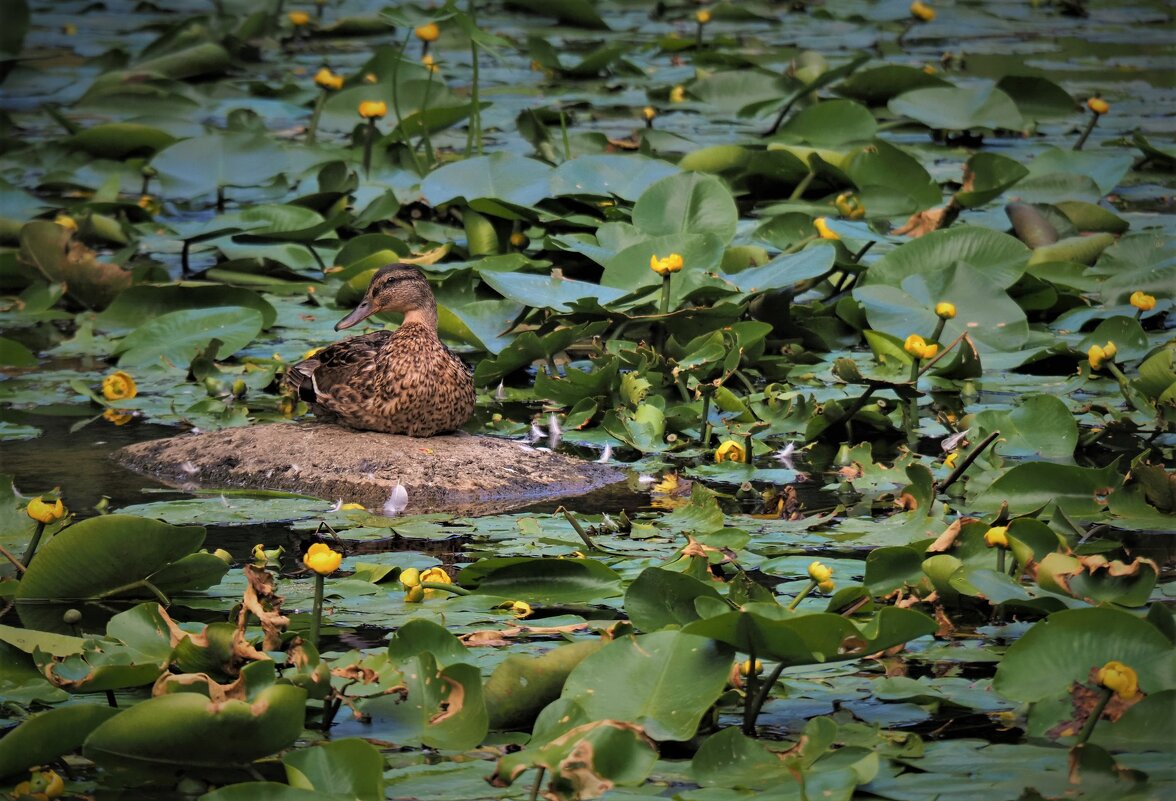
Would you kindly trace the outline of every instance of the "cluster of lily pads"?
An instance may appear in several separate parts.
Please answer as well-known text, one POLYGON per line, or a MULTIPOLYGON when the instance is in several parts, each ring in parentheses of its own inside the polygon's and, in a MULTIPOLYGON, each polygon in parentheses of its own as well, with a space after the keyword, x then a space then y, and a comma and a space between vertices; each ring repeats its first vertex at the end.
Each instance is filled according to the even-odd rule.
MULTIPOLYGON (((1166 325, 1174 303, 1172 215, 1160 214, 1176 160, 1161 124, 1103 74, 1028 74, 956 39, 955 26, 985 26, 1007 42, 1029 28, 1078 34, 1057 5, 1028 10, 851 2, 784 13, 773 5, 721 3, 702 8, 555 0, 372 9, 351 0, 298 7, 222 0, 210 8, 82 14, 119 32, 109 50, 53 10, 17 0, 0 41, 11 104, 0 162, 0 439, 37 438, 39 410, 76 417, 74 427, 155 424, 204 429, 297 419, 306 409, 279 388, 285 366, 336 336, 331 327, 384 263, 417 263, 435 285, 442 337, 472 365, 480 402, 469 428, 630 465, 656 511, 502 515, 486 519, 402 515, 404 497, 378 511, 290 496, 224 495, 145 503, 75 520, 49 485, 71 486, 67 468, 41 480, 41 498, 0 487, 1 593, 17 618, 0 627, 0 688, 12 729, 0 742, 0 775, 17 797, 146 785, 216 801, 239 799, 593 797, 931 799, 961 781, 990 797, 1150 798, 1171 782, 1176 634, 1154 532, 1171 531, 1176 502, 1176 345, 1166 325), (287 523, 302 548, 207 552, 205 525, 287 523), (393 534, 407 549, 369 554, 362 545, 393 534), (965 719, 985 721, 979 736, 941 732, 965 719), (79 58, 41 61, 83 43, 79 58)), ((1164 45, 1137 23, 1168 14, 1159 6, 1101 23, 1132 49, 1164 45)))

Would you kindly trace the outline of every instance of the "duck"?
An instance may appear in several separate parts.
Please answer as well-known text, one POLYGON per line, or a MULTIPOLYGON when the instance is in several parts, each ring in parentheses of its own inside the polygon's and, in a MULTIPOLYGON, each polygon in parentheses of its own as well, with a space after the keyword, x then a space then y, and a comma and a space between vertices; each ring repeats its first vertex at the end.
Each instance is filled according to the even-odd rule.
POLYGON ((354 429, 426 437, 460 429, 473 413, 476 397, 470 369, 439 340, 436 302, 429 281, 417 266, 397 262, 377 269, 360 304, 334 326, 336 331, 349 329, 379 312, 402 312, 404 321, 395 331, 379 330, 341 340, 323 348, 289 368, 284 381, 297 398, 306 402, 317 419, 354 429))

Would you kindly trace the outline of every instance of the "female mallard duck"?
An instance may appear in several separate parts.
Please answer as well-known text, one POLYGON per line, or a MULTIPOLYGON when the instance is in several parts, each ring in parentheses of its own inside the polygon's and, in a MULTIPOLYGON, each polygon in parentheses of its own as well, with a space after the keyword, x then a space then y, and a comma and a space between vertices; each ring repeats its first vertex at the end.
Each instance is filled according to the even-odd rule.
POLYGON ((436 304, 429 282, 416 266, 394 263, 377 270, 360 305, 335 326, 336 330, 349 328, 374 314, 387 311, 403 312, 403 324, 395 331, 381 330, 346 339, 326 347, 288 369, 285 381, 321 420, 359 429, 414 436, 427 436, 460 428, 471 416, 476 399, 471 374, 462 362, 438 338, 436 304))

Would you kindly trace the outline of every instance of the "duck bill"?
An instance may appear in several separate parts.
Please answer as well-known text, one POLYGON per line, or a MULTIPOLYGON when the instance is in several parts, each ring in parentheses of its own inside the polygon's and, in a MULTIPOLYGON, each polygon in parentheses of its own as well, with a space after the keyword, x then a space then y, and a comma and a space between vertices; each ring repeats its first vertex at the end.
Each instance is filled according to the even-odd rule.
POLYGON ((354 310, 344 318, 337 323, 334 328, 337 331, 353 327, 373 314, 373 310, 368 302, 365 300, 354 310))

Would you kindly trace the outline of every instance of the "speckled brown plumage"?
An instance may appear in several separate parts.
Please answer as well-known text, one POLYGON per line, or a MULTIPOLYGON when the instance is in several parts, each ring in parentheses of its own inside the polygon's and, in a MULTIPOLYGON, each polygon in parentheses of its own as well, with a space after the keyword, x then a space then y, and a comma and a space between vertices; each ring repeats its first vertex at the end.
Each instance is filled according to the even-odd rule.
POLYGON ((396 264, 383 267, 375 274, 363 300, 355 310, 336 325, 336 330, 347 328, 380 311, 403 311, 405 322, 395 331, 378 331, 345 339, 290 367, 285 382, 319 419, 353 428, 416 436, 427 436, 460 428, 471 416, 476 398, 471 375, 464 363, 438 339, 435 301, 426 277, 413 265, 396 264))

